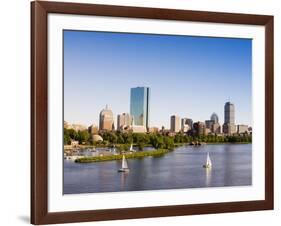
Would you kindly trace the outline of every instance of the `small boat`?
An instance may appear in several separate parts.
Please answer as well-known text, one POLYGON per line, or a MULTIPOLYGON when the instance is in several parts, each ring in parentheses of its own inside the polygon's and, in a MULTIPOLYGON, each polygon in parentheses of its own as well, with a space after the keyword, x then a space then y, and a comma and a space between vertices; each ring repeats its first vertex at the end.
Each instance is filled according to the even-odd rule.
POLYGON ((123 153, 122 164, 122 168, 119 169, 118 172, 129 172, 129 170, 128 166, 127 161, 124 154, 123 153))
POLYGON ((133 148, 133 144, 131 144, 129 151, 134 151, 133 148))
POLYGON ((212 167, 212 163, 209 155, 209 151, 207 154, 206 164, 202 166, 205 168, 211 168, 212 167))

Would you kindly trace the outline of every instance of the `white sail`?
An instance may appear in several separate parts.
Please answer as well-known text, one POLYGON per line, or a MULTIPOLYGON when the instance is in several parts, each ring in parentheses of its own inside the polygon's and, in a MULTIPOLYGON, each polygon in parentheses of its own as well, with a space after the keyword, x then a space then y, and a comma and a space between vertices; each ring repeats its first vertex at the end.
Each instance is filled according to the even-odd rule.
POLYGON ((126 160, 125 155, 123 155, 122 164, 122 169, 128 169, 128 165, 126 160))
POLYGON ((131 144, 130 149, 130 151, 133 151, 133 144, 131 144))
POLYGON ((212 165, 211 158, 210 160, 209 151, 207 155, 206 165, 207 167, 211 167, 212 165))

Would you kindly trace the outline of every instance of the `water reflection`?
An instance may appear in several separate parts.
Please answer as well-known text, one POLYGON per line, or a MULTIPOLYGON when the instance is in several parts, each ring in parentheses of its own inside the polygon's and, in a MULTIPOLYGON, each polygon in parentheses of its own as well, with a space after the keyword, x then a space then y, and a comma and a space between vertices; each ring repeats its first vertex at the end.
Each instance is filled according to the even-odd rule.
POLYGON ((130 173, 119 173, 118 170, 121 166, 121 161, 112 161, 84 164, 78 164, 68 160, 64 160, 64 194, 102 192, 127 191, 131 191, 161 189, 190 188, 251 185, 252 181, 252 156, 251 152, 252 144, 227 144, 225 145, 207 145, 199 147, 186 146, 177 148, 176 150, 161 157, 155 158, 151 157, 140 159, 127 159, 130 169, 130 173), (212 162, 212 169, 206 169, 202 167, 206 162, 207 151, 209 152, 212 162))
POLYGON ((122 176, 120 176, 121 178, 121 190, 123 191, 125 188, 126 183, 126 179, 128 176, 129 172, 124 172, 119 174, 122 176))
POLYGON ((210 168, 205 168, 206 176, 206 187, 209 187, 211 185, 212 175, 212 169, 210 168))

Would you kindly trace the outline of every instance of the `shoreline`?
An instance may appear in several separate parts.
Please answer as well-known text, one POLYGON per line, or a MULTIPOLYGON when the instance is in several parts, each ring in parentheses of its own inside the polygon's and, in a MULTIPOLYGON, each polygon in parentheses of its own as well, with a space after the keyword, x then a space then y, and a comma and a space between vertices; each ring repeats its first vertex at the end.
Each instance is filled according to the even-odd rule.
POLYGON ((172 149, 157 149, 149 151, 148 151, 128 152, 114 155, 102 156, 82 157, 75 160, 75 163, 88 163, 101 162, 108 161, 121 160, 124 154, 127 159, 133 159, 149 157, 157 157, 162 156, 168 153, 173 151, 177 148, 183 146, 195 146, 193 147, 203 146, 207 144, 213 144, 211 145, 222 144, 252 144, 249 142, 239 142, 233 143, 227 142, 225 143, 209 143, 198 145, 190 145, 189 143, 179 144, 175 144, 175 147, 172 149))
POLYGON ((156 149, 158 150, 148 151, 142 151, 130 153, 119 154, 115 155, 103 156, 85 157, 80 158, 75 160, 75 163, 87 163, 100 162, 117 160, 121 160, 123 157, 124 154, 126 158, 127 159, 132 159, 148 157, 156 157, 161 156, 170 152, 174 150, 164 149, 156 149))
MULTIPOLYGON (((81 149, 94 148, 102 148, 109 149, 113 147, 111 146, 105 146, 87 145, 80 145, 77 147, 72 147, 66 148, 65 146, 67 145, 64 145, 64 151, 67 150, 81 149)), ((209 145, 230 144, 252 144, 252 142, 202 142, 202 144, 201 145, 209 145)), ((174 143, 175 147, 184 146, 184 145, 189 146, 200 146, 200 145, 192 145, 189 143, 174 143)), ((146 145, 143 147, 152 147, 152 145, 146 145)), ((138 145, 134 144, 133 143, 133 147, 138 145)), ((114 147, 117 147, 118 149, 119 144, 114 147)))

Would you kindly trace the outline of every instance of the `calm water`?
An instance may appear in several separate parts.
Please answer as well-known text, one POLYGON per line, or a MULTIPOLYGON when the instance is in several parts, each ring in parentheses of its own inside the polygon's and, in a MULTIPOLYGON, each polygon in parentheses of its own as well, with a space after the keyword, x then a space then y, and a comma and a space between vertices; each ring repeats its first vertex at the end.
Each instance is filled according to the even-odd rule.
POLYGON ((128 191, 165 189, 186 188, 211 187, 232 186, 240 186, 251 185, 252 181, 252 157, 251 152, 252 148, 251 144, 221 144, 217 145, 206 145, 197 147, 189 146, 183 146, 161 157, 149 157, 141 159, 127 159, 130 170, 130 173, 119 173, 118 170, 121 166, 121 161, 114 161, 83 164, 78 164, 68 160, 64 160, 64 194, 103 192, 128 191), (201 166, 206 162, 206 154, 209 151, 213 166, 212 169, 207 170, 201 166))

